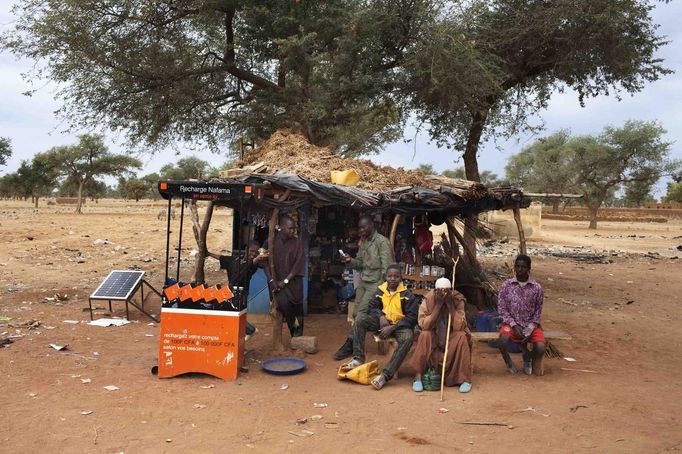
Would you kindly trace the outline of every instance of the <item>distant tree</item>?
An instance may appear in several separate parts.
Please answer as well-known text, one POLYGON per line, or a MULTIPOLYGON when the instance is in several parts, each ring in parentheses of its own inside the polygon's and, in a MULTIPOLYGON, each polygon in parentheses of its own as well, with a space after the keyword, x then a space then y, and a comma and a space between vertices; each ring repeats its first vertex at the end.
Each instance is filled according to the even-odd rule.
POLYGON ((17 171, 18 180, 24 192, 24 197, 31 197, 35 207, 38 208, 39 199, 49 195, 56 187, 59 174, 54 164, 45 153, 37 153, 30 162, 26 160, 22 161, 17 171))
MULTIPOLYGON (((480 182, 485 185, 489 187, 494 187, 502 185, 505 183, 497 174, 491 171, 487 170, 480 171, 480 182)), ((458 168, 443 171, 441 175, 451 178, 462 179, 466 179, 466 176, 464 167, 456 167, 458 168)))
MULTIPOLYGON (((538 140, 518 153, 509 157, 505 170, 507 180, 512 183, 519 184, 528 192, 564 194, 571 193, 577 184, 576 175, 570 164, 573 158, 573 153, 567 146, 570 140, 570 135, 568 131, 564 130, 538 140)), ((552 204, 553 213, 557 213, 561 200, 557 198, 545 199, 552 204)))
POLYGON ((423 163, 418 165, 417 170, 421 172, 425 175, 434 175, 438 173, 434 168, 432 164, 423 164, 423 163))
POLYGON ((16 172, 0 176, 0 197, 4 198, 17 199, 26 197, 25 194, 25 190, 20 179, 20 178, 16 172))
POLYGON ((130 173, 131 169, 139 169, 142 165, 140 161, 129 156, 109 153, 101 135, 81 135, 77 145, 55 147, 49 150, 45 154, 62 177, 71 179, 78 184, 76 213, 82 213, 83 190, 86 184, 99 176, 120 176, 130 173))
MULTIPOLYGON (((105 197, 108 190, 107 184, 101 181, 93 179, 84 185, 83 190, 83 197, 87 197, 94 201, 98 201, 100 198, 105 197)), ((79 184, 72 178, 66 177, 59 186, 58 191, 60 195, 70 197, 77 197, 79 184)))
POLYGON ((146 175, 139 179, 144 182, 147 186, 147 193, 145 197, 156 200, 160 198, 160 195, 158 191, 158 184, 161 179, 158 173, 154 172, 146 175))
POLYGON ((194 156, 192 156, 178 160, 174 165, 173 163, 164 165, 159 172, 160 179, 165 180, 176 180, 203 179, 211 172, 211 167, 208 162, 194 156))
POLYGON ((143 180, 135 178, 131 178, 126 181, 125 188, 125 198, 134 199, 137 203, 142 198, 149 196, 149 183, 143 180))
POLYGON ((682 182, 670 182, 667 187, 667 194, 663 197, 662 201, 669 203, 682 203, 682 182))
POLYGON ((0 137, 0 165, 6 165, 8 160, 12 153, 11 147, 11 143, 10 139, 6 138, 0 137))
POLYGON ((570 145, 574 153, 570 167, 577 174, 578 189, 582 194, 591 216, 589 229, 597 229, 597 212, 610 192, 619 186, 639 181, 649 181, 655 177, 656 181, 664 174, 669 174, 676 170, 677 164, 668 158, 671 143, 663 140, 665 130, 655 122, 628 121, 621 128, 607 127, 599 137, 579 137, 571 140, 570 145))
POLYGON ((646 170, 642 175, 638 175, 636 179, 624 185, 625 191, 623 197, 623 203, 625 207, 632 207, 637 208, 649 203, 655 202, 656 200, 652 193, 653 188, 660 178, 660 174, 646 170))

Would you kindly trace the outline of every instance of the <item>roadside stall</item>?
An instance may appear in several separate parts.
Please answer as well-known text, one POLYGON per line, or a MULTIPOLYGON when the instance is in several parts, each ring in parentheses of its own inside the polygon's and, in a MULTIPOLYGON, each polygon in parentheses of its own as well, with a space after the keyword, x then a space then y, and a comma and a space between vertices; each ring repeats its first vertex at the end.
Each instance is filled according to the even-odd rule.
MULTIPOLYGON (((228 287, 219 284, 211 285, 204 282, 180 282, 180 273, 185 201, 195 202, 199 200, 236 207, 243 213, 244 207, 262 197, 262 187, 253 184, 185 181, 161 181, 158 186, 160 195, 168 201, 166 240, 165 273, 160 322, 160 332, 158 375, 161 379, 192 372, 206 373, 227 380, 235 380, 244 359, 244 343, 246 324, 246 303, 228 287), (172 202, 173 198, 182 200, 178 234, 177 265, 174 278, 169 269, 172 202)), ((237 223, 238 238, 242 238, 242 223, 237 223)), ((237 243, 237 250, 241 249, 241 244, 237 243)), ((237 293, 242 289, 236 288, 237 293)))

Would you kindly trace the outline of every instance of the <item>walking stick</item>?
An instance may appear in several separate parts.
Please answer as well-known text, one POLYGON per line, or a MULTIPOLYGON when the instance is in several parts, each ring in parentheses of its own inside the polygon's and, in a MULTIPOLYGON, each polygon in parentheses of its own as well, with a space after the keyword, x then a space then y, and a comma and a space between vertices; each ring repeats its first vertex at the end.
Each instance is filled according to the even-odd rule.
POLYGON ((449 336, 451 325, 451 315, 448 310, 448 322, 446 334, 446 341, 442 369, 441 378, 440 401, 443 402, 444 384, 445 374, 447 357, 448 353, 449 343, 449 336))
MULTIPOLYGON (((440 399, 441 403, 443 401, 444 389, 444 384, 446 365, 447 358, 449 345, 449 337, 451 326, 451 319, 452 317, 446 303, 446 308, 448 311, 448 322, 446 334, 446 342, 443 361, 441 376, 440 399)), ((453 259, 452 286, 453 290, 455 287, 455 272, 457 263, 459 260, 458 256, 457 260, 453 259)))

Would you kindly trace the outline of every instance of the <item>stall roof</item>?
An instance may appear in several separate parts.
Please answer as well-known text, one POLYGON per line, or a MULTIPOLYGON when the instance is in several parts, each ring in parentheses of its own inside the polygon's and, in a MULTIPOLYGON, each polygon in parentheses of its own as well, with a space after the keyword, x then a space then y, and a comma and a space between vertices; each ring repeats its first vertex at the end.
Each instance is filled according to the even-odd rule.
POLYGON ((530 199, 524 196, 522 190, 513 186, 487 188, 479 183, 440 177, 435 177, 429 180, 433 187, 423 187, 419 186, 401 187, 385 192, 372 191, 354 187, 315 181, 291 173, 279 172, 275 174, 250 174, 236 178, 213 180, 225 183, 250 183, 272 189, 289 190, 293 193, 286 201, 280 202, 270 197, 264 197, 260 202, 272 207, 293 208, 309 201, 321 206, 330 205, 338 205, 364 211, 391 211, 406 214, 416 214, 428 212, 441 212, 448 215, 462 215, 467 213, 509 209, 516 206, 529 207, 530 199))

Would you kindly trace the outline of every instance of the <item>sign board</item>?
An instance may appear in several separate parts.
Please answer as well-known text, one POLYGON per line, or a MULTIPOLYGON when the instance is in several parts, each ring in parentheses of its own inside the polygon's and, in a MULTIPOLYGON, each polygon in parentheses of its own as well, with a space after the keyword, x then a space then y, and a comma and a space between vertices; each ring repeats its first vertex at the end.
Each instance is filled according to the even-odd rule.
POLYGON ((159 193, 164 199, 177 198, 213 201, 222 201, 246 199, 254 198, 259 201, 263 196, 263 186, 258 184, 236 183, 209 182, 195 181, 160 181, 158 184, 159 193))
POLYGON ((187 373, 204 373, 228 380, 235 380, 243 363, 246 322, 246 312, 171 308, 162 308, 161 312, 158 377, 167 378, 187 373))

